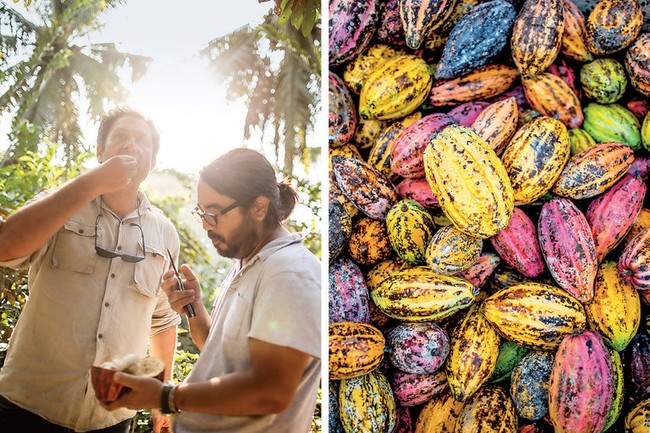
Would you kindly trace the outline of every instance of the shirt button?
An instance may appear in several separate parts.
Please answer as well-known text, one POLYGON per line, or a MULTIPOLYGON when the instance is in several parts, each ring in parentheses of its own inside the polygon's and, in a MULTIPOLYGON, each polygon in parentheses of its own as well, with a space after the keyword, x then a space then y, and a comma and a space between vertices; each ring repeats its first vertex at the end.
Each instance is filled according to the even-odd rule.
POLYGON ((110 276, 111 278, 115 278, 115 274, 113 272, 110 276))
POLYGON ((83 229, 79 229, 79 233, 82 234, 84 233, 84 230, 83 229))
POLYGON ((103 336, 100 332, 100 334, 98 334, 98 338, 101 339, 103 338, 103 336))
POLYGON ((106 307, 109 307, 110 304, 107 302, 103 305, 106 307))
POLYGON ((123 248, 121 246, 117 246, 117 250, 119 251, 123 248))

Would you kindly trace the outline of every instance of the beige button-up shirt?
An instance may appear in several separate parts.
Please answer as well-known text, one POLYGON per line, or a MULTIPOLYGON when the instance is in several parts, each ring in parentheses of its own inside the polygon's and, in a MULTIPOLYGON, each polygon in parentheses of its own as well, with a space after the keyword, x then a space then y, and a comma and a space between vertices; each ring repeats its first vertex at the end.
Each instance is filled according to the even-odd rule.
POLYGON ((110 413, 103 409, 95 397, 89 375, 90 367, 132 353, 145 356, 150 335, 179 324, 181 319, 171 308, 160 286, 162 276, 170 267, 167 248, 176 258, 180 249, 178 235, 171 222, 140 193, 140 207, 121 220, 98 199, 92 201, 70 220, 39 250, 32 255, 0 264, 7 267, 29 267, 29 297, 11 337, 4 367, 0 371, 0 394, 14 403, 54 423, 80 431, 99 429, 113 425, 135 414, 124 408, 110 413), (119 258, 108 259, 98 256, 95 251, 95 226, 97 220, 97 245, 108 250, 141 257, 144 249, 145 260, 130 264, 119 258), (143 247, 141 232, 133 223, 142 227, 145 243, 143 247))

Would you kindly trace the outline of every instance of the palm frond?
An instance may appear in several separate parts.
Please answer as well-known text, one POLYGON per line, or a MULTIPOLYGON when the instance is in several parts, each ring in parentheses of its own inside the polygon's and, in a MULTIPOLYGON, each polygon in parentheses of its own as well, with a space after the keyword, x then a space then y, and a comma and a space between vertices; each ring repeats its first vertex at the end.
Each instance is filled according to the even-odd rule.
POLYGON ((307 131, 313 129, 313 116, 311 104, 312 98, 309 88, 311 77, 310 71, 306 67, 302 60, 290 53, 283 59, 278 75, 278 82, 276 94, 276 109, 283 109, 283 127, 285 159, 285 170, 293 166, 293 157, 298 156, 305 164, 309 166, 308 154, 306 150, 306 137, 307 131))
POLYGON ((268 59, 263 58, 258 51, 258 37, 256 32, 247 25, 223 37, 214 39, 201 51, 201 55, 209 60, 208 68, 216 79, 227 86, 230 98, 236 99, 251 94, 256 84, 256 78, 259 72, 268 69, 268 59))
POLYGON ((38 26, 28 20, 19 13, 5 4, 0 4, 0 52, 4 55, 10 55, 16 53, 19 48, 33 44, 35 34, 38 30, 38 26))

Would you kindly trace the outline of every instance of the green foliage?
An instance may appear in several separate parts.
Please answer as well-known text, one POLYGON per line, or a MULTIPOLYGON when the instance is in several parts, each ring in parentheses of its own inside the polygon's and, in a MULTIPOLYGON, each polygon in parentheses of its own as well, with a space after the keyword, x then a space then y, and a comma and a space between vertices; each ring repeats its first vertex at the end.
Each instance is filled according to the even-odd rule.
MULTIPOLYGON (((106 9, 117 5, 117 0, 55 0, 48 2, 40 2, 34 5, 43 23, 31 22, 7 4, 0 4, 0 50, 4 55, 0 57, 0 81, 3 85, 4 93, 0 94, 0 114, 10 114, 13 119, 12 128, 17 128, 25 120, 42 128, 40 134, 50 140, 50 145, 61 147, 70 161, 88 150, 83 146, 78 101, 85 100, 88 104, 88 113, 94 120, 104 114, 104 104, 109 101, 114 103, 123 101, 126 92, 120 81, 119 70, 127 65, 132 69, 132 81, 142 76, 150 59, 144 57, 116 51, 114 44, 94 44, 86 45, 77 43, 86 33, 100 29, 98 18, 106 9)), ((2 163, 10 164, 27 151, 35 151, 36 143, 27 141, 14 142, 2 163)))
POLYGON ((209 67, 216 79, 226 84, 228 98, 232 100, 242 100, 248 109, 244 127, 244 138, 248 141, 253 137, 260 137, 260 141, 273 143, 276 156, 284 170, 292 173, 296 159, 307 168, 311 165, 321 146, 308 146, 307 133, 313 130, 317 115, 320 111, 320 23, 316 24, 308 35, 304 35, 287 23, 282 24, 276 15, 268 14, 262 24, 256 28, 245 26, 227 35, 210 41, 201 54, 209 60, 209 67))
MULTIPOLYGON (((82 164, 87 160, 88 154, 80 155, 77 159, 65 165, 56 159, 56 149, 52 147, 46 147, 43 151, 38 153, 30 151, 18 159, 17 163, 6 166, 0 166, 0 218, 3 218, 23 206, 26 202, 42 191, 59 185, 68 178, 79 174, 82 164)), ((3 354, 9 339, 28 296, 26 270, 14 270, 0 267, 0 353, 3 354)), ((37 129, 26 123, 21 123, 19 130, 15 131, 16 136, 28 136, 38 133, 37 129)))
POLYGON ((320 1, 316 0, 275 0, 275 13, 279 15, 281 26, 289 21, 294 28, 301 31, 304 36, 309 35, 320 18, 320 1))

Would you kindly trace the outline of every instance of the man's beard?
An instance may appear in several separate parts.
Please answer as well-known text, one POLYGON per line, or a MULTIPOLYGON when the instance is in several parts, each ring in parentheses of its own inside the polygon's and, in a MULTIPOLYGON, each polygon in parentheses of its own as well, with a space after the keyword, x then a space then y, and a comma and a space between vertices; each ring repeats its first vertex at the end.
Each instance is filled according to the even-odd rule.
POLYGON ((245 214, 243 219, 239 226, 231 233, 235 233, 235 237, 231 239, 228 243, 225 238, 213 232, 209 231, 208 236, 212 241, 217 240, 223 245, 217 246, 213 244, 220 256, 228 258, 235 258, 239 259, 247 257, 257 245, 260 241, 261 233, 258 233, 257 227, 255 221, 251 215, 245 214))

